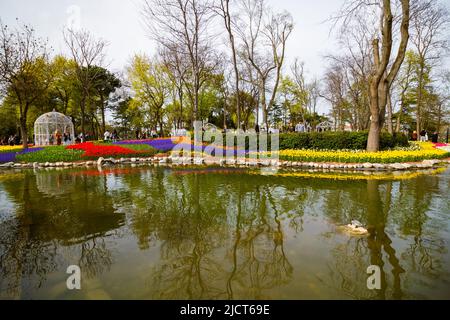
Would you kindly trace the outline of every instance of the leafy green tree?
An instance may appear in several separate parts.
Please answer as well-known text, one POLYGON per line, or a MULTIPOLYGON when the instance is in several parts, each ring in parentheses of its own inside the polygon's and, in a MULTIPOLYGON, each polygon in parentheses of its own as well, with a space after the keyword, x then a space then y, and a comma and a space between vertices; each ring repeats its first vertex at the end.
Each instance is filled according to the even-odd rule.
POLYGON ((164 65, 156 60, 152 62, 146 55, 135 55, 132 60, 131 64, 127 70, 129 80, 135 95, 130 104, 130 107, 144 110, 149 116, 150 125, 156 130, 158 125, 162 136, 164 128, 163 121, 166 112, 165 107, 168 102, 172 89, 172 83, 169 77, 167 69, 164 65))
POLYGON ((107 101, 111 93, 121 86, 121 81, 112 73, 106 69, 98 66, 93 66, 91 70, 96 76, 94 77, 93 90, 97 94, 98 100, 97 106, 100 113, 102 122, 101 127, 101 134, 103 135, 106 129, 105 113, 107 105, 107 101))
POLYGON ((19 122, 23 146, 28 148, 28 130, 27 126, 28 112, 35 102, 46 93, 52 82, 53 78, 53 74, 51 66, 48 62, 48 57, 47 42, 37 37, 36 37, 34 29, 26 25, 12 30, 0 22, 0 92, 4 97, 6 96, 13 105, 17 106, 19 118, 19 122))
POLYGON ((0 140, 14 134, 17 130, 17 123, 18 123, 16 107, 12 105, 6 100, 0 104, 0 140))

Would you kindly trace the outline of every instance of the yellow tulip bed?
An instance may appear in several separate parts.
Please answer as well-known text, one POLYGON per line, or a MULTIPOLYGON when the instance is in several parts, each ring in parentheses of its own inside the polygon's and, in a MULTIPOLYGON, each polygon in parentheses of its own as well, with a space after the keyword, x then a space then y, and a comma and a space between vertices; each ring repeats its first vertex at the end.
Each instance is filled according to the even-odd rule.
POLYGON ((24 147, 20 146, 0 146, 0 152, 8 152, 19 151, 24 147))
POLYGON ((418 150, 410 150, 406 149, 402 150, 393 150, 376 152, 356 151, 338 151, 316 150, 283 150, 279 151, 279 156, 280 160, 304 162, 328 162, 351 163, 390 163, 415 162, 430 159, 440 159, 450 157, 450 153, 439 149, 435 149, 433 144, 428 142, 417 143, 421 149, 418 150))

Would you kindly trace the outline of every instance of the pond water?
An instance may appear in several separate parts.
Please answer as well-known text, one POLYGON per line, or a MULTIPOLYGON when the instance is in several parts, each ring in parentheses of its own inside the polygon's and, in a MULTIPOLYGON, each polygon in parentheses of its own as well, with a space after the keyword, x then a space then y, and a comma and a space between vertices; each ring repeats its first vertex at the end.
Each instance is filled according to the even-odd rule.
POLYGON ((266 175, 243 169, 217 169, 169 168, 144 166, 103 169, 42 170, 0 173, 0 298, 43 299, 355 299, 450 299, 450 169, 434 175, 422 175, 402 180, 381 179, 343 180, 283 175, 266 175), (370 236, 356 237, 340 232, 338 226, 348 223, 356 218, 370 229, 370 236), (69 265, 81 266, 82 290, 66 290, 66 270, 69 265), (381 269, 381 290, 367 289, 368 265, 378 265, 381 269))

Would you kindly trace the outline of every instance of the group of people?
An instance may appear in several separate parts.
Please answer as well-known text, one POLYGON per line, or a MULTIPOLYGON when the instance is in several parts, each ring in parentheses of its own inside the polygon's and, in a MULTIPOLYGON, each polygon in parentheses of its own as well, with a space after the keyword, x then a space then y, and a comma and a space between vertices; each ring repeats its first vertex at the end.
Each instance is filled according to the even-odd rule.
POLYGON ((140 130, 142 129, 136 129, 135 134, 135 139, 138 140, 143 140, 153 138, 158 138, 159 136, 156 130, 150 130, 146 129, 140 130))
POLYGON ((8 137, 3 137, 0 141, 0 145, 7 145, 11 146, 18 145, 22 142, 21 141, 20 137, 16 134, 15 135, 11 135, 8 137))
POLYGON ((104 133, 104 141, 109 141, 116 142, 119 138, 118 133, 116 129, 114 129, 112 133, 108 130, 107 129, 104 133))
MULTIPOLYGON (((420 131, 419 135, 418 136, 417 131, 413 131, 412 136, 412 141, 419 141, 424 142, 429 141, 429 139, 428 132, 424 129, 420 131)), ((431 134, 431 140, 433 143, 437 143, 438 141, 438 133, 439 132, 435 131, 431 134)))
POLYGON ((72 144, 72 138, 70 133, 66 132, 62 133, 58 130, 56 130, 53 134, 49 134, 48 141, 48 145, 68 145, 72 144))

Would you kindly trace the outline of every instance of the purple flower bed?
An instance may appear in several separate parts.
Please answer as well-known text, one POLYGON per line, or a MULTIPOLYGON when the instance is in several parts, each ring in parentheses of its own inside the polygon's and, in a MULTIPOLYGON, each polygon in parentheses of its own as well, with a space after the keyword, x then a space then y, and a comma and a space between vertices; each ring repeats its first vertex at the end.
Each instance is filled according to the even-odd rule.
MULTIPOLYGON (((180 148, 184 148, 184 150, 190 150, 197 152, 204 152, 208 146, 203 145, 201 146, 195 146, 184 143, 176 144, 170 139, 158 139, 156 140, 130 140, 115 142, 114 144, 122 145, 145 144, 150 146, 162 152, 167 152, 173 150, 177 145, 179 149, 180 148)), ((231 150, 227 150, 223 150, 225 157, 227 154, 227 152, 233 153, 234 156, 245 156, 248 152, 248 150, 236 150, 238 149, 231 150)), ((207 149, 211 150, 212 146, 207 149)), ((213 150, 213 156, 215 153, 213 150)))
POLYGON ((14 160, 15 162, 16 152, 8 152, 6 153, 0 153, 0 163, 13 162, 14 160))
POLYGON ((172 150, 172 149, 177 145, 173 143, 171 139, 160 139, 156 140, 130 140, 114 142, 113 144, 122 145, 141 145, 145 144, 150 146, 158 150, 158 151, 165 152, 172 150))
POLYGON ((45 149, 41 147, 37 147, 39 148, 31 148, 25 149, 21 151, 16 153, 16 154, 21 155, 29 153, 36 152, 43 150, 45 149))
POLYGON ((26 154, 31 152, 35 152, 43 150, 45 148, 27 148, 29 149, 25 149, 19 152, 14 152, 0 153, 0 163, 14 162, 16 159, 16 155, 20 154, 26 154))
POLYGON ((189 150, 189 149, 194 152, 204 152, 208 147, 208 153, 214 156, 221 156, 220 154, 216 154, 217 149, 221 150, 222 152, 222 156, 226 156, 230 154, 233 154, 233 156, 238 157, 242 157, 246 155, 249 151, 248 150, 240 149, 233 149, 215 148, 214 146, 210 145, 201 145, 203 146, 195 145, 197 146, 187 144, 185 143, 180 143, 178 148, 180 149, 183 148, 183 150, 189 150))

